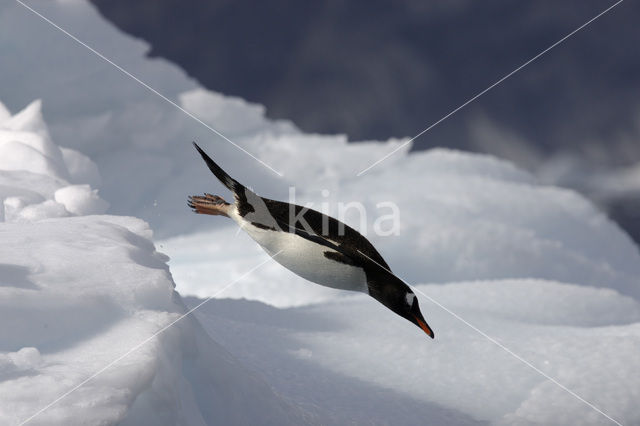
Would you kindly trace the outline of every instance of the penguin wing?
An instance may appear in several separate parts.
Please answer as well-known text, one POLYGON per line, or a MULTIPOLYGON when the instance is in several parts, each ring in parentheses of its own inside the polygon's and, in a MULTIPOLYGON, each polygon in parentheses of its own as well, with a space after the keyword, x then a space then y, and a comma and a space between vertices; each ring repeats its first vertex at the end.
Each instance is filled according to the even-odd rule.
POLYGON ((360 233, 337 219, 307 207, 287 203, 275 200, 263 199, 268 211, 282 230, 293 233, 311 241, 325 246, 339 253, 344 258, 336 260, 359 265, 368 264, 373 260, 386 269, 390 269, 387 263, 371 243, 360 233))

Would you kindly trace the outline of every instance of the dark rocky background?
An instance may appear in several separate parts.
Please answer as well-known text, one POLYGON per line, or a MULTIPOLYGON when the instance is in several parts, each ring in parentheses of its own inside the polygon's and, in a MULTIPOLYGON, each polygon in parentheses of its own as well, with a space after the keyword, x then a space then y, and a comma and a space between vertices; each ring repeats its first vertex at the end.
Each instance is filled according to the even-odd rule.
MULTIPOLYGON (((378 1, 217 0, 92 0, 102 14, 123 30, 152 44, 150 56, 160 56, 177 63, 207 88, 266 105, 269 117, 289 119, 306 132, 345 133, 353 140, 413 136, 467 100, 614 3, 608 0, 556 1, 458 0, 443 2, 414 0, 378 1)), ((495 154, 515 162, 549 182, 578 189, 596 201, 636 239, 640 241, 640 182, 622 191, 610 177, 637 164, 640 177, 640 3, 628 0, 415 141, 414 150, 442 146, 495 154)))

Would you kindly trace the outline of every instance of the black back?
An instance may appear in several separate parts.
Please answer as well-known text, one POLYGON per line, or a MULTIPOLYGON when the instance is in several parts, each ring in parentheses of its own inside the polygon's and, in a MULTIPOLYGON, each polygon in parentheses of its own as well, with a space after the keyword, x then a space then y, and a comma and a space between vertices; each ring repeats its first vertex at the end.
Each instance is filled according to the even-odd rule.
MULTIPOLYGON (((332 217, 307 207, 287 203, 263 198, 270 213, 281 226, 282 231, 292 232, 313 241, 327 246, 350 258, 352 263, 361 266, 368 263, 372 260, 379 264, 386 269, 390 269, 386 262, 371 243, 364 236, 354 229, 332 217), (295 217, 303 220, 309 226, 311 233, 302 227, 302 223, 291 223, 295 217)), ((348 259, 335 258, 337 260, 349 263, 348 259)))

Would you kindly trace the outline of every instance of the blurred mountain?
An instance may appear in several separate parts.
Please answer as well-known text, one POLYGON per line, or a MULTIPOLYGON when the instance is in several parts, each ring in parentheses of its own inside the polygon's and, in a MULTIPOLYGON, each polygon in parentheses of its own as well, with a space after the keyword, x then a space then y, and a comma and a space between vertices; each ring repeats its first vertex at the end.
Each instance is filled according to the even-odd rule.
MULTIPOLYGON (((102 14, 123 30, 151 43, 150 56, 173 60, 207 88, 266 105, 269 117, 290 119, 305 132, 347 133, 352 141, 415 135, 614 3, 598 0, 555 2, 490 0, 483 2, 462 1, 426 2, 418 0, 353 2, 339 1, 303 2, 291 0, 255 1, 137 0, 92 0, 102 14)), ((637 208, 640 190, 606 195, 596 179, 640 162, 640 68, 638 16, 640 3, 624 2, 416 140, 414 150, 440 146, 492 153, 513 161, 537 174, 541 180, 578 189, 595 199, 640 242, 640 215, 637 208)))

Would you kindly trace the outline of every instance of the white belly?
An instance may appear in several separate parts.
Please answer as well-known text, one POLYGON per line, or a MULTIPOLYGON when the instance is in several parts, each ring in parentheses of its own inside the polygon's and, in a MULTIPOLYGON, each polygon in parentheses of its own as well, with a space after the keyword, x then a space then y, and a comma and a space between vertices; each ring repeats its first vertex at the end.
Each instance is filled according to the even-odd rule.
POLYGON ((308 280, 321 285, 338 289, 364 292, 368 293, 365 274, 362 268, 340 263, 325 257, 324 252, 333 250, 328 247, 315 243, 291 233, 265 230, 249 225, 245 221, 243 228, 257 243, 279 263, 296 274, 308 280))

